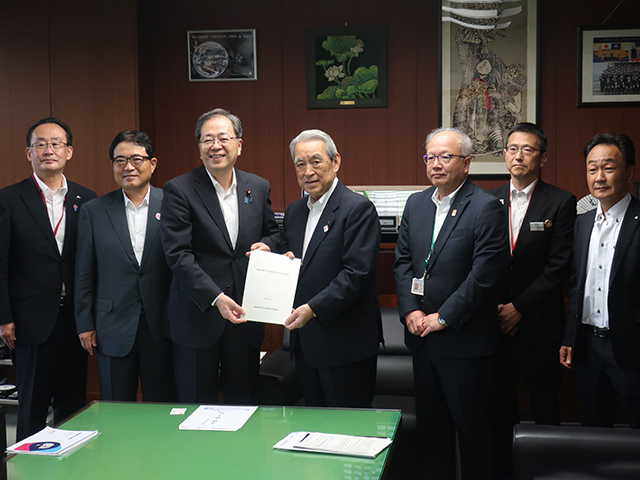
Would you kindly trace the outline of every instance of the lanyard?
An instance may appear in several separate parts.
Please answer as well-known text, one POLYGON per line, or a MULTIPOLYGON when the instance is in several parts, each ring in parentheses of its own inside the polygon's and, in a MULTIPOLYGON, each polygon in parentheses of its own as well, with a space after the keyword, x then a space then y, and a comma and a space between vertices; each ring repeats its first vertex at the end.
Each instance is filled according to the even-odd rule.
POLYGON ((520 223, 520 228, 518 232, 518 235, 514 238, 513 234, 512 215, 511 209, 512 205, 511 196, 511 189, 509 189, 509 224, 510 242, 510 246, 511 256, 513 256, 513 252, 517 243, 520 232, 522 228, 521 227, 527 212, 536 187, 537 187, 538 183, 536 183, 530 195, 520 223))
POLYGON ((432 238, 431 243, 430 250, 425 260, 425 271, 423 277, 427 275, 426 274, 428 267, 429 261, 432 255, 435 242, 435 218, 434 220, 434 226, 432 234, 432 238))
MULTIPOLYGON (((63 200, 62 213, 60 218, 57 224, 55 225, 54 230, 54 237, 58 236, 57 235, 58 230, 63 219, 65 214, 66 208, 66 194, 63 200)), ((37 188, 40 194, 43 201, 48 215, 48 209, 46 199, 38 183, 35 178, 35 173, 33 178, 37 188)), ((55 212, 52 213, 55 214, 55 212)))

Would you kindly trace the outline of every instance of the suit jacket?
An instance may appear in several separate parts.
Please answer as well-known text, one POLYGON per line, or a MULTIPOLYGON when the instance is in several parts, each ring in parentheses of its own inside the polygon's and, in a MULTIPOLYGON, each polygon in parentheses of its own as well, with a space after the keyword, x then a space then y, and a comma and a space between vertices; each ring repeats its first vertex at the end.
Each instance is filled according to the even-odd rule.
POLYGON ((47 209, 33 177, 29 178, 0 190, 0 324, 15 322, 17 341, 35 344, 44 343, 50 336, 58 317, 63 282, 67 298, 67 304, 72 305, 74 298, 74 274, 76 247, 77 221, 82 205, 96 196, 95 192, 69 181, 65 205, 65 236, 62 255, 60 254, 48 216, 47 209))
MULTIPOLYGON (((499 286, 499 302, 505 304, 512 302, 523 317, 518 324, 518 335, 524 335, 530 338, 561 341, 564 331, 566 316, 564 301, 564 286, 568 278, 571 264, 573 239, 573 230, 576 214, 576 200, 575 195, 545 183, 540 178, 532 194, 530 203, 524 217, 521 229, 507 269, 502 276, 499 286), (531 230, 532 221, 544 225, 543 231, 531 230)), ((509 183, 489 192, 494 195, 501 201, 505 215, 504 221, 509 225, 509 204, 510 200, 509 183)))
MULTIPOLYGON (((236 248, 232 246, 215 189, 203 165, 165 184, 162 208, 161 237, 167 261, 173 273, 168 306, 171 339, 178 344, 194 348, 211 348, 218 342, 228 321, 221 316, 218 309, 210 304, 223 292, 240 304, 243 295, 248 259, 245 255, 251 245, 265 236, 275 233, 278 229, 271 206, 269 183, 265 179, 236 169, 239 221, 239 228, 236 248)), ((251 345, 259 347, 265 326, 257 324, 252 330, 251 345)))
MULTIPOLYGON (((640 284, 640 202, 633 197, 627 210, 619 233, 611 268, 608 300, 610 337, 615 358, 619 367, 625 369, 640 369, 640 284)), ((574 258, 571 272, 569 296, 569 313, 563 345, 572 347, 572 362, 576 364, 581 363, 585 353, 576 342, 577 329, 582 320, 584 291, 587 272, 587 263, 590 238, 594 223, 596 210, 577 216, 574 238, 574 258)))
POLYGON ((162 190, 151 186, 145 240, 142 259, 139 265, 133 250, 126 215, 123 192, 119 189, 90 202, 83 209, 78 224, 78 248, 76 260, 76 295, 75 312, 78 333, 97 330, 98 350, 108 356, 122 357, 129 353, 135 342, 141 311, 143 307, 154 343, 161 351, 168 351, 169 345, 163 334, 163 325, 167 321, 165 308, 171 277, 164 255, 160 238, 160 211, 163 195, 162 190))
POLYGON ((509 257, 507 230, 500 202, 467 179, 458 192, 436 240, 425 277, 423 296, 411 294, 412 278, 422 278, 425 273, 425 261, 430 249, 436 208, 431 198, 435 187, 412 195, 408 200, 403 215, 397 244, 394 270, 399 312, 402 319, 411 311, 421 310, 427 314, 438 312, 450 326, 443 330, 430 334, 423 338, 413 335, 405 328, 405 343, 414 352, 428 344, 438 356, 462 358, 494 354, 497 342, 497 304, 496 285, 509 257))
POLYGON ((380 240, 380 225, 375 207, 367 198, 350 190, 339 181, 321 214, 303 259, 302 252, 306 225, 309 212, 306 197, 293 202, 285 212, 284 227, 280 237, 281 243, 273 237, 264 242, 281 252, 292 251, 302 262, 294 304, 294 308, 307 303, 316 315, 303 328, 292 331, 292 345, 299 341, 307 364, 315 368, 325 368, 348 364, 377 355, 379 344, 382 340, 382 327, 376 280, 376 269, 380 240))

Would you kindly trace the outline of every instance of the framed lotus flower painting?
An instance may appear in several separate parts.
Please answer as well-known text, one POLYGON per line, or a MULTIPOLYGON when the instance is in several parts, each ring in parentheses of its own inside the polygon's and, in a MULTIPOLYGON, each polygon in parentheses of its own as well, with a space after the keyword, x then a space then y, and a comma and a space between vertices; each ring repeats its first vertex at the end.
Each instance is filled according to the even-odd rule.
POLYGON ((387 69, 386 46, 386 28, 381 26, 359 27, 333 27, 311 28, 307 30, 306 39, 307 107, 311 109, 334 108, 387 108, 387 69))

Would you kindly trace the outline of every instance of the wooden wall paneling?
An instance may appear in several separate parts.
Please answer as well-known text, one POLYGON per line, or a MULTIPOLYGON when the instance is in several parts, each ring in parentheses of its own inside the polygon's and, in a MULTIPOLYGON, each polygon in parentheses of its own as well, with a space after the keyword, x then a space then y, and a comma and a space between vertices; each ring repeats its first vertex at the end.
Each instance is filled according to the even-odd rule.
POLYGON ((100 195, 116 188, 108 155, 109 145, 117 132, 138 128, 137 107, 136 48, 136 21, 135 0, 113 0, 109 2, 86 2, 82 0, 50 0, 51 101, 52 114, 60 118, 70 126, 74 135, 74 156, 66 172, 70 179, 94 189, 100 195))
POLYGON ((216 107, 225 108, 242 118, 244 131, 243 149, 237 167, 257 174, 271 181, 273 205, 277 210, 284 207, 282 172, 282 153, 285 147, 282 142, 282 113, 284 101, 282 75, 282 33, 281 2, 275 0, 263 1, 250 1, 225 5, 206 1, 193 1, 188 5, 172 0, 158 6, 153 5, 155 32, 156 129, 158 154, 163 156, 166 166, 160 178, 164 182, 201 164, 194 134, 195 123, 201 114, 216 107), (186 31, 194 30, 238 29, 256 27, 258 71, 258 81, 189 82, 186 31))
MULTIPOLYGON (((416 32, 413 26, 415 21, 416 2, 406 0, 395 2, 368 2, 361 0, 352 2, 335 1, 323 2, 315 1, 290 5, 284 12, 284 24, 291 26, 284 32, 284 43, 287 47, 287 60, 284 64, 287 99, 284 129, 287 143, 302 130, 310 128, 320 128, 330 134, 334 139, 344 160, 338 177, 346 184, 378 184, 383 185, 412 183, 416 153, 415 143, 416 133, 415 121, 417 105, 416 92, 416 32), (339 26, 345 23, 345 5, 347 9, 346 17, 349 25, 382 25, 387 27, 388 98, 388 108, 346 109, 306 109, 305 36, 307 27, 339 26)), ((299 197, 300 193, 290 165, 291 173, 286 175, 287 204, 299 197)), ((288 154, 287 161, 292 162, 288 154)))
POLYGON ((50 115, 48 36, 49 32, 47 0, 35 0, 31 2, 0 2, 0 132, 0 151, 4 152, 0 159, 0 188, 19 181, 33 173, 25 154, 26 143, 25 138, 28 128, 39 119, 50 115))
MULTIPOLYGON (((585 145, 597 132, 625 133, 630 135, 636 146, 640 146, 640 130, 637 126, 640 108, 636 107, 613 108, 605 107, 577 108, 577 30, 578 26, 600 25, 610 15, 603 28, 627 25, 631 19, 638 19, 637 2, 624 2, 614 11, 617 4, 592 0, 583 1, 555 2, 551 0, 543 0, 542 64, 543 68, 542 109, 543 124, 549 124, 547 131, 555 151, 557 174, 556 185, 572 192, 579 198, 588 193, 585 177, 584 158, 582 152, 585 145), (551 63, 556 63, 555 73, 548 70, 551 63)), ((636 182, 640 177, 640 172, 636 172, 636 182)))

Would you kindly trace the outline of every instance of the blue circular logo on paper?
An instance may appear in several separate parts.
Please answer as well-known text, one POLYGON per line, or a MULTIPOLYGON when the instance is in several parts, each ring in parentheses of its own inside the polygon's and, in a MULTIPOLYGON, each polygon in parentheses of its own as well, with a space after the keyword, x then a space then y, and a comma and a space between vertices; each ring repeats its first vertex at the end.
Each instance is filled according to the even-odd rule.
POLYGON ((57 442, 38 442, 29 444, 29 451, 50 452, 55 452, 61 450, 61 444, 57 442))

